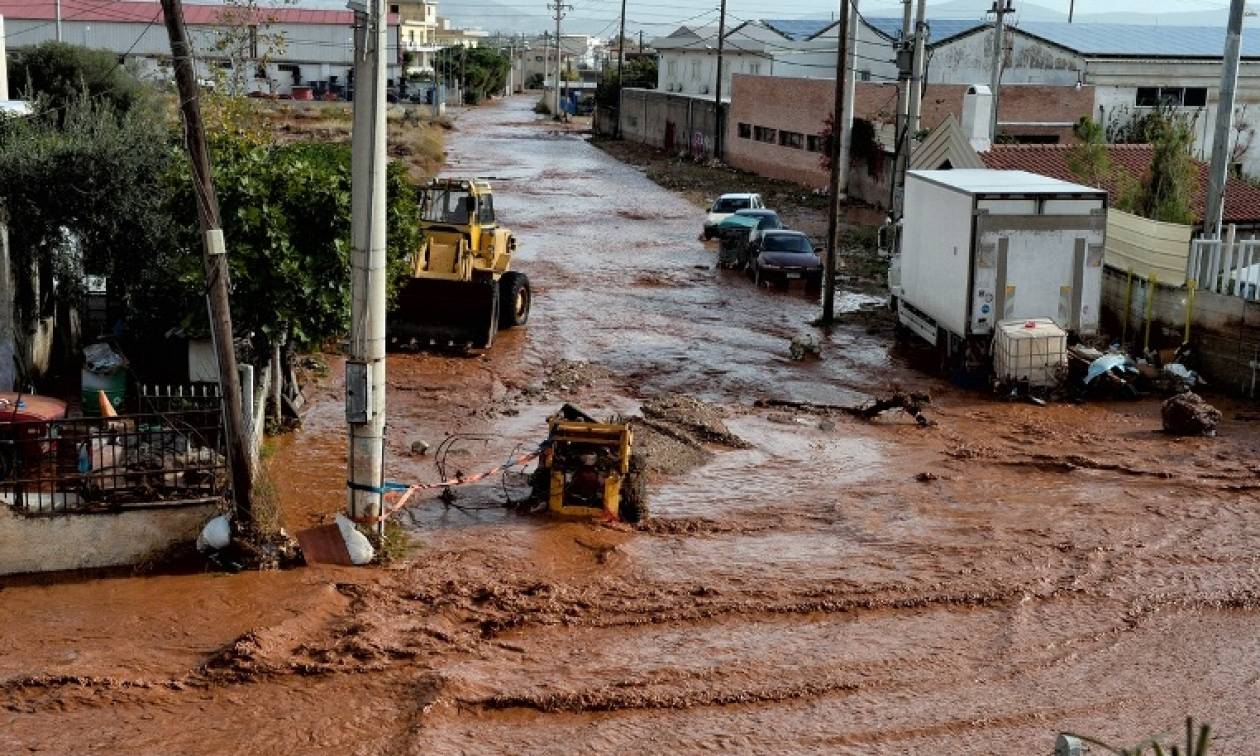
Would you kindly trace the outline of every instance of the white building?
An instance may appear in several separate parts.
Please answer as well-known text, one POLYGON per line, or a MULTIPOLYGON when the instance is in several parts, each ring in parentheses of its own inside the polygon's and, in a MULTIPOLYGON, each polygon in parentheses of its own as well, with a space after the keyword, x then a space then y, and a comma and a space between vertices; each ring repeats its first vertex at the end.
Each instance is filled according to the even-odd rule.
POLYGON ((489 36, 488 32, 478 28, 461 28, 454 25, 448 18, 437 17, 436 41, 439 48, 461 46, 471 48, 476 48, 489 36))
POLYGON ((408 75, 421 74, 432 74, 434 70, 434 57, 439 48, 437 39, 438 21, 436 0, 400 0, 390 5, 390 12, 398 17, 399 37, 403 64, 408 75))
MULTIPOLYGON (((658 53, 658 89, 662 91, 698 95, 713 94, 717 76, 717 46, 718 31, 716 26, 682 26, 667 36, 654 39, 650 44, 658 53)), ((788 44, 790 40, 778 32, 759 23, 745 22, 726 30, 722 65, 724 93, 729 93, 731 74, 738 73, 757 75, 772 75, 775 57, 778 47, 788 44)))
MULTIPOLYGON (((339 92, 348 83, 353 65, 353 12, 286 7, 265 7, 252 16, 232 6, 184 4, 184 14, 201 77, 213 81, 222 79, 248 90, 286 94, 296 85, 311 86, 318 92, 328 89, 339 92)), ((113 51, 143 72, 156 77, 170 77, 170 46, 159 3, 143 1, 100 2, 93 0, 60 0, 62 37, 66 43, 113 51)), ((55 0, 0 0, 0 14, 5 17, 9 50, 55 40, 57 28, 55 0)), ((391 15, 388 24, 388 78, 395 83, 401 71, 397 16, 391 15)))

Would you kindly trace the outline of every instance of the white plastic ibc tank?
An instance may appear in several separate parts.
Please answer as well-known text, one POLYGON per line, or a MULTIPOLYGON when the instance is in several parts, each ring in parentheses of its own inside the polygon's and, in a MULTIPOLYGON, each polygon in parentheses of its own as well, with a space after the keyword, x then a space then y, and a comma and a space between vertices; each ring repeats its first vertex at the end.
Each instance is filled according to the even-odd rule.
POLYGON ((1034 319, 1001 321, 997 325, 994 348, 994 369, 998 380, 1015 381, 1027 380, 1031 386, 1053 386, 1067 363, 1066 332, 1047 317, 1034 319))

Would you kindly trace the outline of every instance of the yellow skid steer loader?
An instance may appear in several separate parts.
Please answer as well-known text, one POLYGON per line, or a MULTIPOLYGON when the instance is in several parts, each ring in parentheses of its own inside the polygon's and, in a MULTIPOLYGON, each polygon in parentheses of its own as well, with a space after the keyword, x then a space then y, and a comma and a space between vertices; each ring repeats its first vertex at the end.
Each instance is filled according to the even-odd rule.
POLYGON ((497 225, 490 182, 484 179, 435 179, 420 190, 420 225, 426 239, 410 258, 410 277, 404 284, 387 328, 392 346, 489 348, 498 330, 526 324, 532 299, 529 281, 523 273, 510 270, 516 243, 511 231, 497 225))

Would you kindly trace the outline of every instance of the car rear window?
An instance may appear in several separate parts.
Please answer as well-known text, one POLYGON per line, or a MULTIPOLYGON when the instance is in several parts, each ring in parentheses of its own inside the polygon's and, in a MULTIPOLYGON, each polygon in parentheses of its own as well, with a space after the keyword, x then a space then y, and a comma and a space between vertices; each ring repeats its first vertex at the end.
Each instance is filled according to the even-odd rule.
POLYGON ((741 209, 745 209, 750 207, 750 200, 747 198, 720 198, 715 204, 713 208, 713 212, 724 213, 733 213, 741 209))
POLYGON ((796 252, 813 253, 813 246, 807 237, 794 235, 771 235, 766 238, 763 244, 763 249, 767 251, 796 252))
POLYGON ((764 215, 761 220, 758 227, 759 230, 775 230, 783 228, 783 225, 777 215, 764 215))

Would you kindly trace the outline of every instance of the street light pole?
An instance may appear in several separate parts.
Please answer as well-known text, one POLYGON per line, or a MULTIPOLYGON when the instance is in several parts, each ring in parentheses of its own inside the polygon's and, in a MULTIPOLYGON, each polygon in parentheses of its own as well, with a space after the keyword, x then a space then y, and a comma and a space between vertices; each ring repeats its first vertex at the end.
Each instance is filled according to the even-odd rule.
POLYGON ((378 539, 383 533, 383 468, 385 417, 386 218, 386 70, 384 57, 387 45, 386 0, 355 0, 355 66, 356 90, 353 106, 351 197, 351 313, 349 355, 346 365, 346 418, 349 432, 348 503, 352 519, 374 525, 378 539))
POLYGON ((616 138, 621 138, 622 92, 624 88, 624 82, 623 73, 625 54, 624 48, 625 38, 626 0, 622 0, 618 44, 617 84, 618 88, 618 103, 615 133, 616 138))

